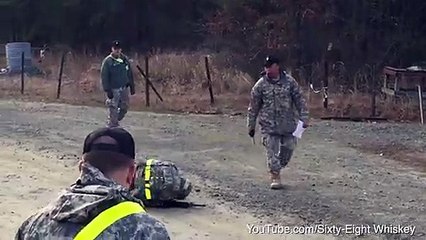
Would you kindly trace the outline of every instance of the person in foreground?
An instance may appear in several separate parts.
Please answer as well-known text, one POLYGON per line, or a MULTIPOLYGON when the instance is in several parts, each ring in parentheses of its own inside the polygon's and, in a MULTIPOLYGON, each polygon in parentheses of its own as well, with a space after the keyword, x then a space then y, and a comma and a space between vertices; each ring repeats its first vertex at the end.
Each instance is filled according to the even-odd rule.
POLYGON ((133 138, 127 131, 121 128, 101 128, 89 134, 86 138, 84 143, 82 160, 79 164, 81 175, 73 185, 60 194, 59 198, 37 213, 28 218, 20 227, 15 237, 16 240, 59 239, 90 240, 97 239, 116 239, 137 240, 141 239, 158 240, 169 240, 170 238, 164 225, 160 222, 146 213, 140 200, 133 197, 130 192, 134 181, 136 167, 135 162, 135 146, 133 138))
POLYGON ((262 138, 262 143, 266 149, 267 159, 267 165, 270 175, 272 189, 278 189, 282 187, 280 175, 281 170, 288 164, 292 156, 298 140, 292 134, 295 130, 299 119, 304 123, 303 128, 309 127, 308 118, 308 109, 300 87, 294 78, 280 69, 278 58, 271 56, 266 58, 264 66, 265 75, 260 78, 251 90, 251 98, 248 113, 247 121, 249 136, 253 138, 255 134, 256 121, 259 114, 259 124, 261 128, 262 138), (295 109, 299 115, 297 118, 295 109))

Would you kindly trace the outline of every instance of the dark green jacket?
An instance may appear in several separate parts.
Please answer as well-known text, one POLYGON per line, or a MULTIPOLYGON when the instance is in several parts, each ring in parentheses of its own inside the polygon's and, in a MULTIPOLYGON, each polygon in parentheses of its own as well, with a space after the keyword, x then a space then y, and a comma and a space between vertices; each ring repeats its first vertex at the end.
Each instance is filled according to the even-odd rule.
POLYGON ((131 68, 130 63, 127 57, 122 54, 117 60, 113 56, 109 55, 103 60, 101 68, 101 80, 102 86, 104 91, 108 91, 112 89, 117 89, 122 87, 129 86, 132 92, 134 92, 134 85, 133 74, 131 68))

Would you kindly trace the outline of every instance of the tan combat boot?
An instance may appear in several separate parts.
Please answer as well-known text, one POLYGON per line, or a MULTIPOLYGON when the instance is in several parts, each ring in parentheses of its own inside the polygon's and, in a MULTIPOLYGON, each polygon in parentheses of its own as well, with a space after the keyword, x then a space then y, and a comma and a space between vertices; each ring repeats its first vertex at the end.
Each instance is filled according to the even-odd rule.
POLYGON ((275 173, 271 172, 270 174, 271 178, 271 186, 270 184, 271 189, 280 189, 282 186, 280 177, 280 173, 275 173))

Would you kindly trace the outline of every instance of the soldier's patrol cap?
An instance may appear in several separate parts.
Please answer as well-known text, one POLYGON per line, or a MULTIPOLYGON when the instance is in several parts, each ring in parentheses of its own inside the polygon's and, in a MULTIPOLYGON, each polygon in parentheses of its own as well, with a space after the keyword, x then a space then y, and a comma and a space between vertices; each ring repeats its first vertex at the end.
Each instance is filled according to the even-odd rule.
POLYGON ((120 41, 116 40, 115 39, 112 43, 112 47, 119 48, 121 47, 121 45, 120 41))
POLYGON ((85 139, 83 149, 83 154, 91 152, 100 151, 106 151, 119 153, 131 158, 135 160, 135 144, 134 140, 132 136, 129 132, 124 129, 120 127, 114 127, 110 128, 105 126, 104 128, 100 128, 95 130, 88 135, 85 139), (108 136, 112 138, 116 141, 116 144, 106 143, 94 143, 97 139, 104 136, 108 136))
POLYGON ((275 62, 275 64, 279 64, 280 62, 280 61, 277 57, 273 56, 267 56, 265 60, 264 65, 265 67, 269 67, 272 66, 275 62))

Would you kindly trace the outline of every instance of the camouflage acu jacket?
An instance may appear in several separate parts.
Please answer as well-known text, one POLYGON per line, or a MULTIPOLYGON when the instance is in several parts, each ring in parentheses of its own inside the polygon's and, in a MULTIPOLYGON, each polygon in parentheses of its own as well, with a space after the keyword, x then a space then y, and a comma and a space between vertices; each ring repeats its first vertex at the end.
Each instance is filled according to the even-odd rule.
MULTIPOLYGON (((33 215, 21 225, 15 237, 16 240, 30 239, 33 240, 41 239, 45 240, 56 239, 60 240, 71 239, 87 224, 97 215, 104 210, 124 200, 130 201, 141 202, 133 198, 127 190, 104 176, 98 169, 88 165, 83 165, 82 174, 75 184, 61 194, 58 199, 39 212, 33 215)), ((99 235, 97 239, 120 239, 139 240, 143 239, 156 240, 166 240, 170 239, 167 231, 165 227, 162 223, 150 216, 144 213, 133 214, 119 220, 110 226, 99 235)))
POLYGON ((280 79, 275 81, 265 76, 258 80, 252 89, 250 104, 248 110, 247 124, 249 129, 255 129, 256 121, 259 116, 259 126, 260 124, 262 134, 268 134, 287 135, 292 133, 295 129, 299 118, 303 121, 308 119, 308 111, 306 102, 304 98, 300 87, 294 78, 284 72, 280 75, 280 79))

